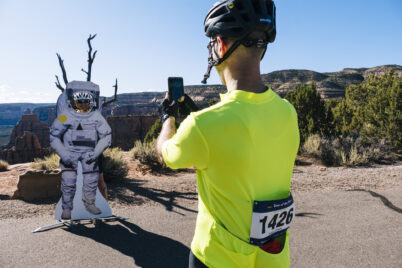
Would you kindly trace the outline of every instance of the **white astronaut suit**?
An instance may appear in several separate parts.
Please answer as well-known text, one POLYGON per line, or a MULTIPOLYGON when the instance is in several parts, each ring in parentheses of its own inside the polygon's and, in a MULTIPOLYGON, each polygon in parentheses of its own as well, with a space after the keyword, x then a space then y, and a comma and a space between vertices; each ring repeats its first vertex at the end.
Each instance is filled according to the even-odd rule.
POLYGON ((68 218, 73 208, 73 200, 75 196, 78 162, 81 162, 83 173, 83 192, 82 197, 85 208, 92 214, 100 214, 101 212, 94 204, 96 196, 96 190, 98 185, 99 171, 97 160, 100 155, 111 145, 111 129, 107 122, 99 110, 99 86, 92 82, 76 81, 67 83, 65 95, 58 99, 57 116, 52 125, 50 131, 50 138, 51 146, 61 158, 60 166, 62 171, 62 207, 63 211, 62 218, 68 218), (82 92, 89 93, 92 97, 90 111, 83 113, 79 113, 74 106, 73 95, 82 92))

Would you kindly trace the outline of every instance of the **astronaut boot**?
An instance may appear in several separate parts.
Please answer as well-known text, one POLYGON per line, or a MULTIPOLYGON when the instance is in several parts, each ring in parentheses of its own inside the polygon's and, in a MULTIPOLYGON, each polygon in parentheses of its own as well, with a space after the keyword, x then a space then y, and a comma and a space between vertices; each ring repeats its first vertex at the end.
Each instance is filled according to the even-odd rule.
POLYGON ((100 209, 96 207, 94 203, 88 203, 84 202, 84 207, 85 205, 86 210, 92 214, 96 215, 101 214, 101 210, 100 209))
POLYGON ((71 210, 69 209, 63 209, 61 216, 61 217, 63 220, 67 220, 71 219, 71 210))

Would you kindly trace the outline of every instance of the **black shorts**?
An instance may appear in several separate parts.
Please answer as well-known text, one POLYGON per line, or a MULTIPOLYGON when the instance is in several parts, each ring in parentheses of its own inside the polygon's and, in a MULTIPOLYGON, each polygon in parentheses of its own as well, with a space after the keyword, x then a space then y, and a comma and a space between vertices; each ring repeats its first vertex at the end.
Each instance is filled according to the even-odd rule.
POLYGON ((190 249, 189 260, 189 266, 187 267, 192 268, 209 268, 201 262, 192 252, 190 249))

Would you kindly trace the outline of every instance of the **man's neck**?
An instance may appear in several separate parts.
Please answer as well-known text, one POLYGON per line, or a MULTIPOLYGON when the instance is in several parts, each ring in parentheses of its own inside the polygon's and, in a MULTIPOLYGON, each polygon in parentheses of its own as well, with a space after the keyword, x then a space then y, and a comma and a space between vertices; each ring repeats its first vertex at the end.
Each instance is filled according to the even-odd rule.
POLYGON ((239 90, 256 93, 261 93, 266 91, 267 89, 261 78, 259 67, 255 67, 245 68, 242 66, 244 68, 225 68, 222 73, 223 77, 223 81, 227 88, 228 92, 236 90, 239 90))

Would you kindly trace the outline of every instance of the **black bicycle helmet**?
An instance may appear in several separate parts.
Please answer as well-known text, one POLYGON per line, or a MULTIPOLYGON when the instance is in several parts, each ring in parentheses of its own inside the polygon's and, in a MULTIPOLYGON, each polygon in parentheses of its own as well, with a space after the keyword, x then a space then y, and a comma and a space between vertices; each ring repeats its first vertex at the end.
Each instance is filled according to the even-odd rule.
POLYGON ((219 35, 236 40, 240 40, 244 38, 253 31, 260 31, 265 32, 270 43, 274 42, 276 34, 275 7, 274 2, 270 0, 225 0, 215 4, 208 13, 204 22, 204 28, 206 36, 213 37, 219 35))
POLYGON ((213 60, 212 53, 212 46, 208 47, 210 50, 208 70, 204 77, 203 83, 205 84, 209 76, 212 66, 220 65, 241 43, 247 47, 254 46, 266 48, 268 43, 274 42, 276 35, 276 26, 275 5, 272 0, 225 0, 215 4, 208 13, 204 21, 204 30, 207 37, 214 38, 219 35, 236 41, 222 58, 217 60, 213 60), (266 33, 266 40, 261 39, 253 40, 248 38, 249 34, 255 31, 260 31, 266 33))

